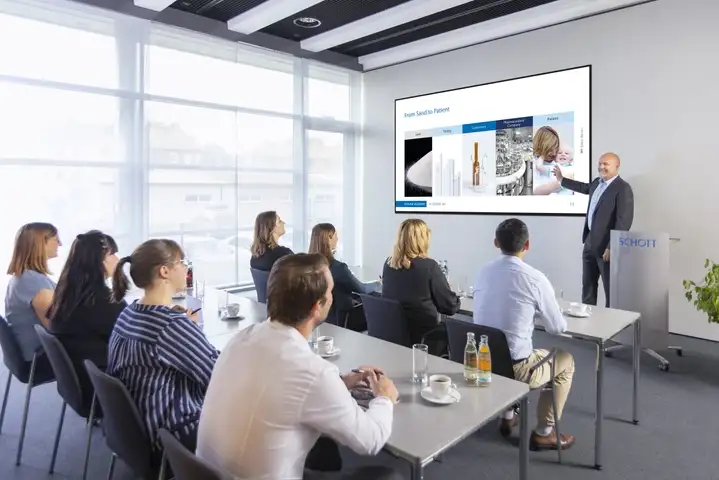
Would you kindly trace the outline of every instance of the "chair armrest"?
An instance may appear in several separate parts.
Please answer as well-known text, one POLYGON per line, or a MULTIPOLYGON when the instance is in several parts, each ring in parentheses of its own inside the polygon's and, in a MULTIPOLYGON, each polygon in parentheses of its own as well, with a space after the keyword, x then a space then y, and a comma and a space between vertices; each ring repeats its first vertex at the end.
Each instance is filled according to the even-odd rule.
POLYGON ((426 344, 426 338, 435 332, 441 329, 445 329, 445 328, 444 324, 440 324, 424 334, 421 338, 421 343, 426 344))
POLYGON ((552 348, 547 356, 544 358, 539 362, 530 367, 529 372, 530 376, 539 368, 546 364, 554 359, 558 351, 558 349, 556 348, 552 348))
POLYGON ((359 293, 353 292, 350 295, 352 302, 352 309, 362 306, 362 300, 359 293))

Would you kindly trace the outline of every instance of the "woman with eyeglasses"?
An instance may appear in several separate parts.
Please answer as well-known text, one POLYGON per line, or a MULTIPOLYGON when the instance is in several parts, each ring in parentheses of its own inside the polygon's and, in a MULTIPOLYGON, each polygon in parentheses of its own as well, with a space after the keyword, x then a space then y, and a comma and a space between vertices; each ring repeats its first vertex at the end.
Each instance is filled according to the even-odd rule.
POLYGON ((58 282, 52 303, 49 309, 50 330, 62 343, 75 367, 83 395, 83 404, 90 408, 94 390, 85 369, 84 360, 89 359, 104 371, 107 367, 108 342, 115 323, 120 313, 127 305, 124 299, 114 300, 106 281, 114 272, 118 262, 116 242, 112 237, 96 230, 76 236, 58 282))
POLYGON ((144 290, 143 296, 126 307, 118 318, 110 338, 107 373, 122 381, 128 389, 143 418, 156 454, 162 450, 157 432, 161 428, 169 429, 191 452, 195 450, 197 429, 205 394, 219 353, 209 342, 197 323, 197 315, 173 305, 173 296, 186 288, 187 266, 182 249, 175 241, 164 239, 153 239, 145 242, 135 249, 131 255, 120 260, 113 275, 113 295, 115 302, 124 299, 130 284, 123 270, 125 264, 130 264, 130 275, 135 285, 144 290))
POLYGON ((49 276, 48 260, 58 256, 58 247, 62 245, 56 227, 48 223, 35 222, 24 225, 17 233, 11 261, 6 274, 11 275, 7 289, 5 301, 5 311, 8 324, 18 342, 25 361, 32 361, 36 352, 41 351, 40 341, 34 330, 35 324, 41 324, 47 328, 49 324, 47 313, 53 299, 55 283, 49 276))

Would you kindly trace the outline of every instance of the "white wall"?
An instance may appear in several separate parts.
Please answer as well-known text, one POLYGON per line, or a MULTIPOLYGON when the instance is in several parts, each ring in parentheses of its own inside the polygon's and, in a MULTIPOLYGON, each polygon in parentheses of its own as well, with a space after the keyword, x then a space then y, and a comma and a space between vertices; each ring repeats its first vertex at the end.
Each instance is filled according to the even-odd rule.
MULTIPOLYGON (((719 340, 719 325, 711 325, 684 300, 681 279, 702 277, 704 257, 718 259, 716 249, 719 238, 719 189, 716 185, 717 115, 719 108, 719 68, 717 48, 719 44, 719 3, 715 0, 662 0, 652 3, 451 52, 364 74, 365 139, 364 151, 363 266, 378 266, 389 255, 397 226, 407 216, 394 214, 393 164, 394 160, 394 99, 588 64, 593 64, 593 158, 608 150, 618 152, 623 159, 621 175, 633 185, 636 201, 634 230, 664 231, 682 239, 672 247, 672 279, 670 299, 670 328, 672 332, 719 340)), ((579 298, 581 289, 581 232, 584 218, 526 217, 533 245, 527 261, 545 272, 553 283, 564 289, 565 297, 579 298)), ((492 245, 494 229, 503 216, 450 216, 430 215, 423 217, 433 231, 431 254, 434 258, 447 260, 454 276, 472 276, 477 268, 497 254, 492 245)))

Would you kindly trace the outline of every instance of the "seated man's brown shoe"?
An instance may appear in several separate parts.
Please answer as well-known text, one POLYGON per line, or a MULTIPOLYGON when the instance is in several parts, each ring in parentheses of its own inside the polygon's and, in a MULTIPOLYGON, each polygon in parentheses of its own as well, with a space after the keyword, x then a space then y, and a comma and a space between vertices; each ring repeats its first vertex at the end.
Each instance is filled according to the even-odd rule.
POLYGON ((508 420, 504 418, 501 419, 500 426, 500 434, 505 438, 509 438, 512 434, 512 429, 517 425, 518 421, 518 415, 515 414, 512 419, 508 420))
MULTIPOLYGON (((556 430, 552 428, 552 433, 546 436, 542 436, 533 431, 530 437, 530 450, 536 451, 537 450, 557 450, 557 441, 556 430)), ((575 437, 571 435, 566 435, 562 434, 560 443, 562 451, 568 449, 575 443, 575 437)))

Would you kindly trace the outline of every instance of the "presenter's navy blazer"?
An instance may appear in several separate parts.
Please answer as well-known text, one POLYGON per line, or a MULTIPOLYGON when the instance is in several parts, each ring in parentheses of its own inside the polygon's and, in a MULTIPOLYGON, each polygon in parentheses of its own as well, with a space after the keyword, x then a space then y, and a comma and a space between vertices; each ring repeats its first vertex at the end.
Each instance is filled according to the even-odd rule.
MULTIPOLYGON (((611 230, 629 231, 633 223, 634 209, 634 198, 631 186, 618 175, 609 185, 603 193, 595 207, 591 231, 588 225, 588 216, 585 222, 582 237, 583 243, 588 244, 589 250, 597 257, 601 256, 609 245, 611 230)), ((601 179, 596 177, 590 184, 565 178, 561 182, 561 186, 576 192, 589 195, 589 205, 601 179)))

